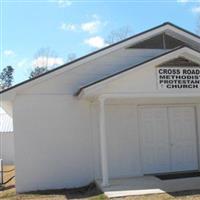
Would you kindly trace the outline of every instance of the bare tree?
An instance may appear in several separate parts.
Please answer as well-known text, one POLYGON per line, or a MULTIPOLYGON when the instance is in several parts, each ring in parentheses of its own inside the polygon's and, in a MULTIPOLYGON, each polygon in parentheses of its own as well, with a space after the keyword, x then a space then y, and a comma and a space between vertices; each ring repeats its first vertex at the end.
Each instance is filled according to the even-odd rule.
POLYGON ((67 56, 67 61, 69 62, 75 60, 77 57, 75 53, 69 53, 67 56))
MULTIPOLYGON (((63 64, 64 62, 62 58, 58 57, 56 53, 52 50, 49 48, 40 48, 36 53, 34 57, 33 63, 33 68, 30 69, 28 73, 29 78, 33 78, 38 76, 44 73, 45 73, 51 69, 52 69, 58 66, 63 64)), ((67 56, 66 62, 68 62, 72 61, 76 59, 76 54, 74 53, 69 53, 67 56)))
POLYGON ((35 54, 34 59, 32 65, 33 63, 33 69, 32 67, 30 71, 29 69, 29 78, 33 78, 38 76, 46 72, 50 69, 54 68, 59 65, 62 64, 62 59, 57 57, 57 54, 52 50, 48 47, 46 48, 40 48, 35 54))
POLYGON ((52 63, 52 58, 54 58, 54 60, 58 57, 56 53, 48 47, 46 48, 40 48, 36 53, 34 57, 34 61, 33 65, 36 67, 44 67, 48 68, 51 67, 55 67, 53 66, 57 64, 52 63))
POLYGON ((111 44, 115 43, 124 39, 125 39, 133 34, 133 33, 132 29, 128 26, 123 26, 125 27, 118 28, 120 29, 112 30, 107 37, 106 41, 105 39, 106 43, 111 44))

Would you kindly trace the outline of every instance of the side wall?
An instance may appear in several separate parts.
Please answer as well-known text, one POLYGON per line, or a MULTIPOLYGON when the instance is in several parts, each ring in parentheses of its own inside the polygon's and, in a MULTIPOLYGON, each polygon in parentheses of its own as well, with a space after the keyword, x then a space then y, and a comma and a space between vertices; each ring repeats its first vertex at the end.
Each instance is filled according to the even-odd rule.
POLYGON ((3 160, 3 164, 9 165, 13 165, 14 163, 14 134, 13 132, 8 132, 4 133, 0 133, 0 154, 3 160))
POLYGON ((20 192, 43 189, 69 188, 82 186, 87 184, 94 180, 93 172, 92 153, 93 154, 90 123, 90 105, 88 102, 82 101, 66 95, 19 95, 15 101, 14 110, 14 121, 16 153, 16 182, 17 192, 20 192))

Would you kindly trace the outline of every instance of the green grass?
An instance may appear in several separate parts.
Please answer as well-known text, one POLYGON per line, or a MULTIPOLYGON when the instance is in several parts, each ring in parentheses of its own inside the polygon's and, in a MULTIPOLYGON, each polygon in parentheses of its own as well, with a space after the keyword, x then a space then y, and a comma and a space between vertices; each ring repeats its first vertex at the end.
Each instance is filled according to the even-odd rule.
POLYGON ((108 198, 103 194, 99 194, 101 195, 94 196, 89 198, 89 200, 107 200, 108 198))

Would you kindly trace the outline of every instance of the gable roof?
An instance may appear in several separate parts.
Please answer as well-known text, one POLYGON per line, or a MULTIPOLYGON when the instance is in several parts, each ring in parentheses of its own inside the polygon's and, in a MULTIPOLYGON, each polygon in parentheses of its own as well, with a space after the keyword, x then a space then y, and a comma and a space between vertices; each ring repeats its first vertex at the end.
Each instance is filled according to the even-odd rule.
POLYGON ((191 32, 173 24, 169 22, 165 22, 165 23, 145 31, 132 36, 118 42, 110 45, 99 50, 93 52, 84 56, 74 60, 70 62, 60 66, 54 69, 50 70, 49 71, 31 79, 26 80, 22 82, 4 90, 0 91, 0 95, 1 94, 19 87, 23 85, 27 84, 34 81, 53 73, 65 68, 69 67, 84 60, 93 56, 96 56, 105 51, 116 47, 128 41, 133 39, 151 32, 157 29, 161 29, 162 27, 169 26, 185 33, 190 35, 196 39, 200 41, 200 37, 197 35, 191 32))
MULTIPOLYGON (((120 75, 137 67, 139 67, 145 64, 150 63, 150 62, 158 59, 159 58, 161 58, 169 54, 175 53, 176 52, 180 50, 185 48, 196 52, 199 53, 200 53, 200 51, 197 51, 197 50, 190 47, 183 45, 185 46, 181 46, 171 50, 150 59, 136 65, 130 67, 118 72, 113 74, 109 76, 104 77, 96 81, 89 83, 89 84, 82 87, 73 95, 78 96, 80 96, 83 90, 84 90, 93 86, 95 86, 95 85, 105 81, 109 79, 111 79, 116 76, 120 75)), ((193 62, 189 63, 191 64, 192 63, 196 65, 194 66, 199 66, 197 63, 193 62)), ((178 57, 175 59, 172 60, 178 60, 181 58, 179 57, 178 57)), ((169 63, 168 62, 170 63, 171 62, 169 61, 165 63, 169 63)), ((183 57, 182 57, 182 59, 185 59, 183 57)), ((181 60, 183 61, 185 61, 183 60, 181 60)), ((186 61, 186 58, 185 60, 186 61)))

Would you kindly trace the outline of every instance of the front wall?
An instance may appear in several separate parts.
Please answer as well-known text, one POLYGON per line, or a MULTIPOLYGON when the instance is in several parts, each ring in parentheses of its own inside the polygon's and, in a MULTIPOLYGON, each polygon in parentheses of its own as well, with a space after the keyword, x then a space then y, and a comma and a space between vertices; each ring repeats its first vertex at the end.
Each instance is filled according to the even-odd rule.
POLYGON ((194 92, 199 92, 200 90, 200 89, 158 89, 157 82, 157 78, 156 73, 157 75, 156 67, 151 65, 147 65, 144 67, 138 67, 132 70, 131 70, 125 75, 122 74, 122 76, 106 84, 106 87, 101 89, 97 91, 98 95, 107 93, 110 94, 131 94, 138 93, 142 95, 143 94, 155 93, 156 94, 166 93, 171 94, 177 94, 177 90, 179 94, 183 93, 184 94, 194 92))
MULTIPOLYGON (((158 89, 157 85, 156 68, 155 66, 148 66, 144 67, 139 67, 130 71, 125 75, 120 78, 115 79, 110 82, 106 83, 106 86, 93 92, 98 95, 105 94, 117 94, 116 98, 112 98, 106 100, 106 104, 111 104, 108 106, 106 106, 106 124, 106 128, 108 153, 108 157, 109 177, 113 177, 130 176, 140 175, 144 173, 139 170, 135 170, 135 166, 141 167, 141 161, 139 161, 137 155, 138 149, 137 144, 132 145, 132 140, 136 141, 135 137, 140 134, 138 130, 138 126, 137 119, 134 115, 130 116, 131 110, 135 113, 136 108, 141 105, 191 105, 195 106, 196 117, 197 125, 197 134, 200 135, 200 108, 199 110, 200 98, 198 97, 180 97, 176 97, 177 93, 186 95, 192 93, 199 93, 200 91, 199 89, 158 89), (124 94, 129 94, 133 95, 136 94, 137 98, 132 97, 124 99, 120 95, 124 94), (160 94, 169 94, 169 97, 159 97, 160 94), (148 96, 149 94, 149 98, 142 97, 143 94, 148 96), (133 157, 135 157, 135 162, 132 162, 133 157), (129 105, 129 109, 125 108, 129 105), (126 162, 126 166, 122 165, 126 162), (156 94, 151 97, 152 94, 156 94), (117 98, 118 94, 120 98, 117 98), (120 113, 122 117, 120 119, 120 113), (132 119, 132 124, 130 123, 132 119), (124 107, 124 109, 120 109, 124 107), (131 131, 135 129, 135 131, 131 131)), ((100 165, 98 162, 97 164, 99 171, 97 171, 97 177, 99 177, 100 171, 100 165)), ((198 152, 199 150, 199 140, 198 142, 198 152)), ((198 135, 198 141, 200 137, 198 135)))
MULTIPOLYGON (((138 124, 137 112, 138 106, 145 105, 159 105, 163 106, 168 105, 193 105, 196 107, 197 119, 196 117, 198 127, 200 127, 200 111, 199 109, 200 97, 185 97, 176 97, 177 93, 186 95, 192 93, 199 93, 200 89, 158 89, 157 85, 156 66, 148 66, 134 69, 125 75, 113 80, 101 89, 94 91, 97 95, 111 94, 110 98, 106 99, 106 110, 106 130, 107 138, 108 158, 109 178, 126 177, 131 177, 141 175, 146 172, 143 168, 141 159, 141 149, 139 148, 139 144, 141 135, 138 124), (132 97, 123 98, 122 94, 132 95, 132 97), (160 94, 169 94, 169 97, 159 97, 160 94), (112 94, 115 94, 117 98, 112 98, 112 94), (150 97, 142 97, 143 94, 150 97), (134 94, 136 94, 136 98, 134 98, 134 94)), ((100 153, 97 153, 96 166, 96 176, 97 178, 101 177, 100 153)), ((97 135, 95 140, 99 142, 99 132, 97 128, 92 131, 97 135)), ((98 120, 95 120, 96 127, 98 127, 98 120)), ((197 129, 197 133, 199 136, 199 128, 197 129)), ((96 152, 100 152, 98 148, 96 152)), ((97 146, 99 149, 99 143, 97 146)))
POLYGON ((14 108, 14 126, 16 137, 15 146, 16 144, 16 186, 18 192, 46 189, 67 188, 76 187, 86 185, 94 179, 93 172, 92 160, 91 129, 89 125, 90 116, 89 115, 89 103, 84 101, 79 101, 71 97, 64 95, 25 95, 23 96, 18 96, 14 108))

